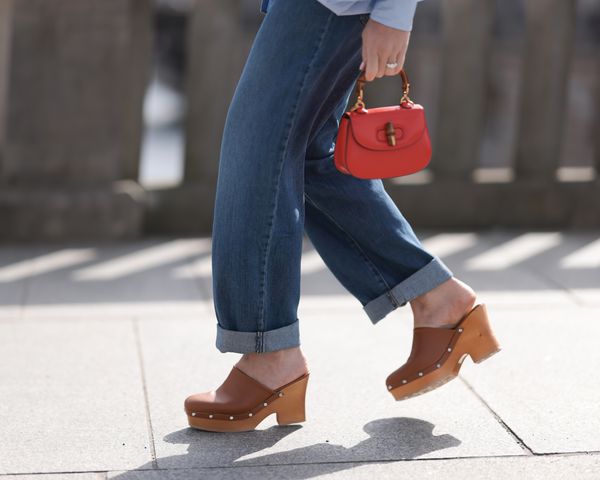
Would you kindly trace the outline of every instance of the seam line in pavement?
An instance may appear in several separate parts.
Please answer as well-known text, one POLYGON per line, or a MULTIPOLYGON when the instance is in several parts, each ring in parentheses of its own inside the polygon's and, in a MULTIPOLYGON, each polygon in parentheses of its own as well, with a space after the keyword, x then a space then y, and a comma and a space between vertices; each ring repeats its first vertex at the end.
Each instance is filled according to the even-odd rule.
POLYGON ((153 469, 158 469, 158 467, 154 437, 149 403, 148 392, 142 347, 138 321, 137 319, 133 319, 132 321, 139 365, 144 397, 146 423, 148 432, 148 437, 150 445, 150 452, 152 465, 153 469))
POLYGON ((500 424, 522 449, 529 455, 536 455, 533 451, 516 433, 513 429, 508 426, 508 425, 491 407, 475 389, 471 385, 465 378, 459 375, 459 377, 461 380, 467 387, 479 400, 488 410, 500 424))
POLYGON ((501 459, 531 459, 542 456, 561 457, 579 456, 580 457, 600 455, 600 451, 593 451, 559 452, 542 453, 531 455, 493 455, 454 457, 419 458, 403 459, 396 459, 332 461, 297 463, 273 464, 239 465, 205 466, 154 468, 142 468, 131 470, 106 470, 76 471, 12 473, 1 473, 0 478, 8 476, 47 475, 72 475, 91 474, 106 475, 109 473, 132 472, 153 472, 186 471, 222 469, 258 468, 267 467, 274 468, 291 466, 296 467, 316 465, 339 464, 372 464, 402 462, 423 462, 434 461, 492 459, 496 458, 501 459))

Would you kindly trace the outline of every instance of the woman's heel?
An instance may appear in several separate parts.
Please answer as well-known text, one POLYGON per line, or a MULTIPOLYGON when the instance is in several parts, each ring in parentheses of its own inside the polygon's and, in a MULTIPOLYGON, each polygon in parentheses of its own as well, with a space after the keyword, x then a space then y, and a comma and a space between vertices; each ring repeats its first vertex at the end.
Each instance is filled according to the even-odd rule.
POLYGON ((491 328, 489 321, 485 304, 480 304, 476 310, 472 314, 472 318, 467 319, 469 323, 465 322, 465 328, 469 333, 467 352, 475 364, 482 362, 501 350, 501 347, 491 328))
POLYGON ((283 396, 279 400, 281 404, 277 406, 276 415, 277 423, 280 425, 284 425, 305 422, 305 401, 308 379, 308 374, 307 376, 295 382, 288 387, 282 389, 283 396))

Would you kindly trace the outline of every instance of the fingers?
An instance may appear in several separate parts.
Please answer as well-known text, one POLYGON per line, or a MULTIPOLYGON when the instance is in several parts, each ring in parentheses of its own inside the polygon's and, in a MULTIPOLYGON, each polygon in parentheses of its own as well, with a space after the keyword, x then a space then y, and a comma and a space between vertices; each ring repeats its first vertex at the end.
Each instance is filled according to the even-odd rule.
POLYGON ((383 48, 379 47, 378 49, 368 50, 367 65, 367 80, 369 81, 375 78, 380 78, 387 76, 398 74, 401 68, 400 62, 394 59, 401 57, 400 52, 390 50, 387 48, 383 48), (398 64, 395 67, 391 68, 386 65, 394 63, 398 64), (371 67, 369 71, 369 66, 371 67))
POLYGON ((379 64, 377 52, 369 42, 365 42, 367 43, 363 43, 363 59, 365 70, 365 79, 368 81, 372 81, 376 76, 379 70, 379 64))
POLYGON ((366 42, 363 41, 361 49, 362 60, 361 64, 359 68, 361 70, 365 70, 366 64, 367 55, 366 42))
POLYGON ((386 56, 386 54, 378 55, 374 55, 372 54, 362 61, 359 69, 365 71, 365 77, 367 81, 371 81, 376 78, 380 78, 384 76, 394 76, 399 74, 403 67, 404 60, 394 59, 394 56, 386 56), (396 64, 396 66, 392 68, 388 67, 387 64, 396 64))
POLYGON ((375 79, 378 75, 379 69, 379 63, 377 55, 371 55, 367 57, 366 64, 365 77, 367 81, 371 81, 375 79))
POLYGON ((386 76, 398 75, 402 69, 408 43, 410 32, 403 31, 386 26, 370 19, 363 30, 362 37, 363 42, 362 47, 362 57, 361 70, 364 69, 365 80, 369 81, 386 76), (390 68, 386 64, 396 64, 390 68))
POLYGON ((382 53, 378 55, 378 69, 376 77, 379 78, 385 76, 387 67, 386 64, 388 62, 386 53, 382 53))

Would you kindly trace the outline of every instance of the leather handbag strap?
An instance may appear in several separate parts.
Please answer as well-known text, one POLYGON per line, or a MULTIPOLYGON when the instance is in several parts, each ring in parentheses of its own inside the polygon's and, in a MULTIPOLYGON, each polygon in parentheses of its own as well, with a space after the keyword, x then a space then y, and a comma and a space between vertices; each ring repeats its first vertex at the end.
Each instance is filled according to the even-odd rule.
MULTIPOLYGON (((349 110, 352 111, 362 108, 363 109, 367 107, 364 101, 364 88, 367 81, 363 72, 357 80, 355 90, 357 100, 353 107, 349 110)), ((401 77, 402 81, 402 88, 403 94, 399 102, 400 103, 407 102, 414 103, 408 96, 410 85, 407 74, 404 69, 401 69, 399 73, 401 77)))

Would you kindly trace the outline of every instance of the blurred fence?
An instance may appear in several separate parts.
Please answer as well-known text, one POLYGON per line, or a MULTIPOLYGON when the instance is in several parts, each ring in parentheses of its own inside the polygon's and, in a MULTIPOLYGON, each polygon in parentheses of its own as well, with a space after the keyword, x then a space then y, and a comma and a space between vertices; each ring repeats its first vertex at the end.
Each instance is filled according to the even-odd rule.
MULTIPOLYGON (((523 8, 524 36, 512 60, 515 66, 512 77, 501 71, 511 60, 501 45, 494 48, 491 41, 496 2, 476 0, 448 0, 442 2, 442 37, 437 104, 431 107, 437 110, 431 181, 420 185, 396 185, 389 188, 390 194, 416 224, 432 227, 482 227, 494 225, 535 228, 600 227, 600 184, 596 174, 600 165, 600 142, 594 142, 600 132, 599 62, 596 54, 593 63, 596 69, 594 106, 595 118, 585 126, 590 133, 580 138, 593 150, 591 163, 566 158, 564 147, 567 135, 569 104, 569 81, 573 72, 576 2, 561 0, 527 0, 521 3, 523 8), (483 168, 485 151, 482 146, 484 139, 490 94, 493 82, 508 102, 508 93, 513 95, 512 110, 504 115, 503 120, 512 133, 505 144, 504 159, 499 168, 483 168), (509 62, 494 61, 493 53, 509 62)), ((408 67, 418 69, 418 54, 412 56, 408 67)), ((578 118, 580 105, 571 104, 578 118)), ((584 152, 584 148, 575 148, 576 153, 584 152)))
POLYGON ((151 4, 146 0, 0 0, 0 238, 11 239, 54 239, 80 237, 118 238, 137 235, 143 226, 144 192, 137 182, 142 124, 141 111, 151 51, 151 4))
MULTIPOLYGON (((254 35, 262 17, 258 14, 258 0, 191 0, 187 28, 185 83, 187 102, 184 179, 178 186, 145 190, 137 184, 142 104, 150 60, 151 1, 145 0, 1 0, 0 15, 0 238, 124 237, 146 232, 210 233, 221 131, 228 105, 254 35)), ((430 167, 415 176, 385 180, 387 190, 415 227, 470 228, 497 226, 537 228, 600 227, 600 61, 597 42, 590 49, 576 50, 577 8, 590 2, 567 0, 529 0, 506 2, 487 0, 428 0, 419 5, 405 67, 411 80, 411 99, 425 105, 434 151, 430 167), (519 6, 523 33, 516 44, 497 42, 498 22, 510 4, 519 6), (586 95, 582 95, 582 71, 586 79, 586 95)), ((370 105, 398 101, 399 80, 387 78, 366 87, 370 105)))

